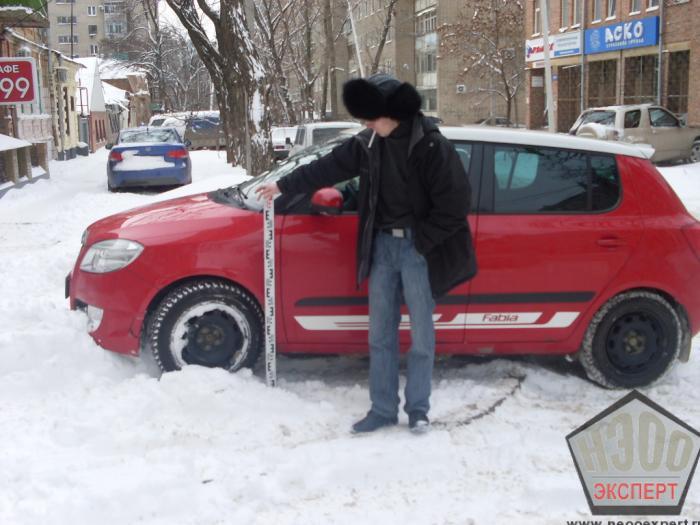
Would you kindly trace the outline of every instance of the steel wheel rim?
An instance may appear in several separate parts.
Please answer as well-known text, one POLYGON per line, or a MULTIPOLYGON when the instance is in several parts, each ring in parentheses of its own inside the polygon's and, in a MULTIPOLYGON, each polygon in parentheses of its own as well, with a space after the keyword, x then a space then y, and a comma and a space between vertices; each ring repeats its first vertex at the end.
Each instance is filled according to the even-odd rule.
POLYGON ((237 368, 246 357, 250 348, 252 331, 247 319, 238 309, 220 301, 210 301, 187 308, 175 321, 170 339, 171 352, 176 363, 179 368, 192 364, 213 367, 237 368))

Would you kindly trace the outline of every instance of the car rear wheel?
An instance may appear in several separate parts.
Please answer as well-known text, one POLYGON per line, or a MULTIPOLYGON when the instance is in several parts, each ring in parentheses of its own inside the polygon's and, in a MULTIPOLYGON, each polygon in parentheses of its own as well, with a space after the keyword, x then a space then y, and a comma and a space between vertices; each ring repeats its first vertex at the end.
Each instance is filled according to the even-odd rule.
POLYGON ((156 361, 164 372, 173 371, 193 364, 210 367, 219 367, 233 372, 243 367, 252 367, 260 354, 263 342, 263 313, 257 302, 248 292, 228 282, 220 280, 203 279, 184 284, 174 289, 163 298, 150 316, 147 327, 147 339, 156 361))
POLYGON ((684 326, 672 305, 656 293, 641 291, 622 293, 611 299, 596 313, 587 330, 579 356, 582 366, 591 380, 607 388, 632 388, 645 386, 661 378, 671 367, 678 356, 684 340, 684 326))
POLYGON ((691 163, 700 162, 700 140, 694 142, 692 147, 690 156, 689 159, 691 163))

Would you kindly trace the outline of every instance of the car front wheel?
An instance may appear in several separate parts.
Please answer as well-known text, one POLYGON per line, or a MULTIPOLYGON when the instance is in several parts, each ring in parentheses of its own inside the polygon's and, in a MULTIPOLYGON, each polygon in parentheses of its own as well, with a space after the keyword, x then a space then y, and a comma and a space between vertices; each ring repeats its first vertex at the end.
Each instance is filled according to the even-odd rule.
POLYGON ((263 314, 257 302, 248 292, 226 281, 210 279, 201 279, 184 284, 169 292, 160 302, 150 316, 147 327, 147 339, 156 361, 164 372, 178 370, 188 365, 196 365, 223 368, 233 372, 243 367, 252 367, 260 354, 263 343, 263 314))
POLYGON ((654 293, 643 291, 622 293, 608 301, 594 316, 586 332, 578 357, 590 380, 608 388, 632 388, 645 386, 661 378, 671 367, 678 356, 684 341, 684 325, 671 304, 662 297, 654 293))

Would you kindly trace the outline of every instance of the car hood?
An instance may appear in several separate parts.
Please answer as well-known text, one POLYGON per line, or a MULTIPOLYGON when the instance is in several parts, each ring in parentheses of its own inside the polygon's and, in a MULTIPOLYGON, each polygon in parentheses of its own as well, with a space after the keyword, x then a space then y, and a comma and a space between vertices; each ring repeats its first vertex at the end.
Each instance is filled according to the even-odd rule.
POLYGON ((126 238, 148 244, 150 240, 182 238, 210 230, 226 230, 235 221, 260 215, 256 212, 218 203, 211 199, 208 192, 164 201, 126 211, 106 217, 92 224, 89 228, 87 243, 91 244, 100 240, 115 238, 126 238))

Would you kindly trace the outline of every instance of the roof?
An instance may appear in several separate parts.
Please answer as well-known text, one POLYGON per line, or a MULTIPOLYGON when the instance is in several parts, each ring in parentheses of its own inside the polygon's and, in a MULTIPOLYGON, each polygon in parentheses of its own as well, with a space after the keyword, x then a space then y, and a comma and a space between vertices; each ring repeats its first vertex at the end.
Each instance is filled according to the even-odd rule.
POLYGON ((19 139, 6 135, 0 134, 0 152, 5 151, 17 149, 31 146, 32 144, 24 140, 19 139))
POLYGON ((519 129, 503 128, 494 128, 482 126, 448 127, 441 125, 440 130, 445 137, 454 140, 464 140, 481 142, 515 144, 520 145, 541 146, 629 156, 647 159, 653 155, 653 149, 647 146, 633 145, 620 142, 585 138, 567 134, 519 129))
POLYGON ((651 107, 661 107, 656 104, 650 103, 644 103, 646 104, 623 105, 616 105, 600 107, 595 107, 587 108, 584 112, 594 111, 598 111, 602 110, 607 111, 630 110, 639 109, 645 109, 651 107))
POLYGON ((100 79, 107 80, 124 79, 131 75, 141 75, 145 76, 146 72, 140 68, 132 65, 124 61, 112 59, 104 59, 99 62, 100 79))

